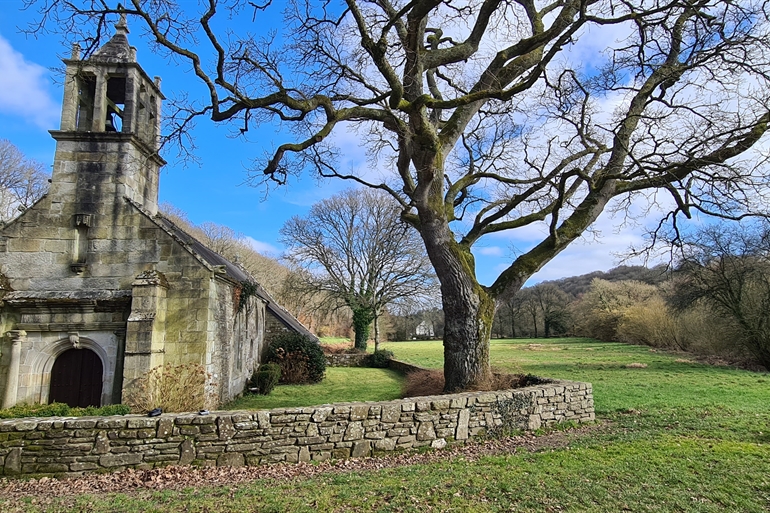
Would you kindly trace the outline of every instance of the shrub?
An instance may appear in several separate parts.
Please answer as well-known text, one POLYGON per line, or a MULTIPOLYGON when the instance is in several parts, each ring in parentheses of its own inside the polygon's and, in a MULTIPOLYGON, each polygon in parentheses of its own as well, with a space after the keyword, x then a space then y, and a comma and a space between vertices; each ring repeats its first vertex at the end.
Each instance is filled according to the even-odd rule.
POLYGON ((280 383, 289 384, 317 383, 323 379, 326 366, 326 362, 323 352, 318 344, 314 341, 297 333, 291 332, 281 333, 269 346, 266 361, 272 363, 277 363, 281 369, 280 383))
POLYGON ((212 398, 207 397, 206 388, 210 377, 201 364, 188 364, 159 366, 151 370, 134 382, 130 388, 125 401, 135 413, 143 413, 159 407, 165 412, 176 412, 195 411, 207 407, 214 402, 212 398))
POLYGON ((423 396, 438 395, 442 394, 445 382, 443 372, 443 370, 437 369, 427 369, 408 373, 406 376, 403 389, 403 397, 418 397, 423 396))
POLYGON ((39 404, 24 404, 19 404, 7 409, 0 410, 0 418, 48 417, 57 416, 65 416, 74 417, 85 416, 99 416, 124 415, 130 413, 130 407, 122 404, 108 405, 100 407, 92 406, 83 408, 79 407, 71 407, 63 403, 39 404))
POLYGON ((251 382, 257 393, 263 395, 269 395, 280 381, 281 375, 281 367, 276 363, 262 363, 259 367, 252 375, 251 382))
POLYGON ((391 361, 394 355, 392 351, 388 350, 377 350, 368 357, 368 366, 376 368, 385 368, 389 367, 391 361))

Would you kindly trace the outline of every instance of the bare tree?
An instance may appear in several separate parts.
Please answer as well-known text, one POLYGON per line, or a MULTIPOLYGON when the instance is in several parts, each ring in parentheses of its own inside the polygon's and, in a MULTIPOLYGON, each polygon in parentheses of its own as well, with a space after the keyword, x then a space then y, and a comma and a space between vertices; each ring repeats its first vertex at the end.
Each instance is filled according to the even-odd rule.
POLYGON ((747 350, 757 362, 770 370, 770 230, 767 225, 739 230, 723 225, 717 225, 700 230, 697 234, 687 239, 682 246, 683 257, 678 274, 680 278, 672 295, 673 303, 681 309, 702 301, 731 322, 734 332, 733 343, 747 350))
POLYGON ((444 340, 446 391, 467 388, 490 377, 488 341, 495 311, 534 274, 588 229, 607 207, 622 209, 641 195, 655 202, 665 195, 674 206, 668 220, 697 211, 732 219, 767 211, 760 198, 768 183, 765 159, 750 151, 768 131, 769 63, 768 12, 761 1, 687 0, 410 0, 343 0, 339 3, 299 0, 286 4, 285 33, 261 32, 261 11, 282 7, 239 0, 207 0, 196 9, 170 0, 129 0, 125 11, 106 7, 102 0, 33 0, 41 16, 31 31, 57 28, 92 52, 105 38, 106 22, 122 12, 140 24, 159 52, 186 63, 205 88, 205 95, 190 103, 177 103, 170 125, 170 137, 183 140, 191 123, 200 116, 231 123, 244 134, 253 123, 278 120, 293 125, 297 142, 281 144, 251 176, 253 181, 282 184, 302 169, 388 191, 401 205, 401 217, 418 229, 441 284, 446 326, 444 340), (471 248, 485 235, 531 227, 541 223, 545 234, 540 242, 521 251, 490 286, 479 285, 471 248), (339 171, 332 134, 351 126, 369 146, 373 164, 388 169, 388 175, 339 171))
POLYGON ((435 277, 416 231, 398 217, 399 207, 390 196, 380 191, 366 189, 358 190, 350 189, 314 204, 306 218, 292 217, 281 229, 282 242, 288 247, 287 260, 310 271, 306 287, 315 292, 325 292, 352 311, 356 348, 365 350, 371 325, 383 311, 386 305, 398 301, 414 301, 430 296, 434 288, 435 277))
POLYGON ((26 158, 16 146, 6 139, 0 139, 0 222, 8 222, 43 196, 47 192, 49 175, 45 170, 45 166, 40 162, 26 158))
POLYGON ((544 327, 543 334, 545 338, 551 337, 554 331, 565 332, 568 322, 569 315, 568 308, 571 298, 554 284, 550 283, 542 283, 532 287, 533 302, 540 312, 544 327))
POLYGON ((540 316, 540 306, 532 288, 526 288, 519 291, 517 295, 520 299, 521 303, 521 308, 524 313, 530 316, 533 328, 534 338, 538 338, 538 328, 540 316))

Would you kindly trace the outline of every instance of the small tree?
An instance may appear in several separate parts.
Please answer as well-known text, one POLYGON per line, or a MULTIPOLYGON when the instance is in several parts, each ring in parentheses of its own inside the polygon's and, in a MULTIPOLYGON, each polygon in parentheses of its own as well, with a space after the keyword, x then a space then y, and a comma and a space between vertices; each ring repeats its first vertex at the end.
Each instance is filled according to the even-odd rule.
POLYGON ((387 195, 378 191, 350 189, 315 204, 306 217, 292 217, 281 229, 282 241, 288 248, 287 260, 307 270, 305 288, 313 292, 323 292, 340 305, 348 307, 352 312, 356 348, 365 350, 372 322, 382 313, 385 306, 396 301, 416 301, 430 296, 434 290, 435 279, 417 232, 398 218, 398 205, 387 195))

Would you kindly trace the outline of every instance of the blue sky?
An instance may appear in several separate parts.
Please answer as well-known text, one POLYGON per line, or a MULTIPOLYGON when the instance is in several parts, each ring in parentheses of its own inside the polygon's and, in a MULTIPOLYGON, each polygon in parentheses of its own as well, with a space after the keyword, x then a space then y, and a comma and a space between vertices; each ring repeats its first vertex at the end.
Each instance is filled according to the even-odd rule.
MULTIPOLYGON (((293 215, 304 215, 313 203, 349 186, 341 181, 319 181, 306 176, 292 183, 290 187, 269 191, 244 185, 246 167, 287 137, 278 128, 268 127, 250 131, 248 140, 232 137, 231 128, 214 126, 211 122, 200 120, 194 132, 200 164, 180 164, 170 155, 161 175, 160 201, 170 203, 186 212, 194 223, 209 221, 228 226, 250 238, 257 250, 278 257, 283 249, 277 239, 280 226, 293 215)), ((10 140, 28 156, 49 164, 53 162, 54 142, 47 130, 58 128, 62 93, 57 74, 49 69, 61 66, 60 57, 70 54, 57 35, 34 38, 20 33, 18 29, 34 19, 34 12, 21 11, 22 1, 0 0, 0 138, 10 140)), ((609 269, 619 263, 616 255, 641 242, 640 227, 628 226, 619 231, 615 228, 621 221, 606 214, 596 223, 602 235, 577 241, 536 275, 531 282, 609 269)), ((543 233, 535 229, 515 239, 505 234, 491 237, 476 249, 478 276, 481 282, 489 284, 512 257, 514 247, 525 248, 541 240, 543 233)), ((162 89, 167 96, 188 92, 196 96, 202 89, 189 72, 154 55, 143 43, 138 29, 129 34, 129 42, 138 49, 137 60, 150 76, 159 75, 163 78, 162 89)), ((345 165, 359 166, 366 156, 353 134, 341 133, 338 140, 346 156, 345 165)))

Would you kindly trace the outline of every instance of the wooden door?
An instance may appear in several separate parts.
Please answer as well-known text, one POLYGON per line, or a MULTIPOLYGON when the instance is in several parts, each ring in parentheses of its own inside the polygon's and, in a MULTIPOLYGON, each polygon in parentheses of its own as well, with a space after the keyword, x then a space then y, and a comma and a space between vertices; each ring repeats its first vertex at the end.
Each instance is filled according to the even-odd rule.
POLYGON ((58 402, 65 403, 72 407, 101 406, 102 381, 103 369, 102 362, 96 353, 88 349, 76 349, 72 348, 59 355, 54 363, 51 373, 51 380, 49 402, 58 402))

